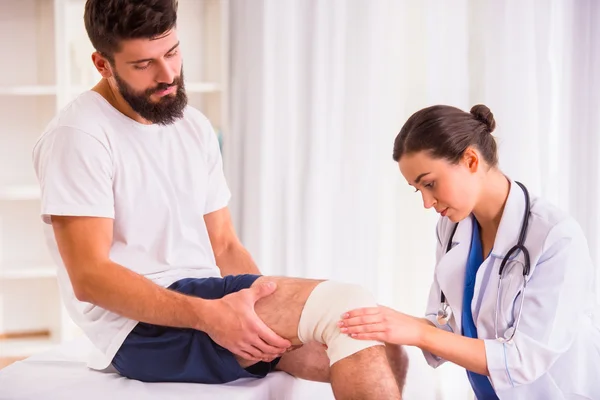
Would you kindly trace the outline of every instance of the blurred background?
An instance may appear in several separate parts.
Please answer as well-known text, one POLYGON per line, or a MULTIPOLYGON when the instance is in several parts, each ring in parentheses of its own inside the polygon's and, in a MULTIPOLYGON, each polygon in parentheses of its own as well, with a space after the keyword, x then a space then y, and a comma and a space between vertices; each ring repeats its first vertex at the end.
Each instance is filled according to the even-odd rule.
MULTIPOLYGON (((600 266, 600 33, 600 2, 593 0, 228 0, 179 0, 179 27, 190 102, 206 114, 220 135, 226 175, 233 194, 230 206, 239 235, 265 274, 333 279, 364 284, 376 294, 379 302, 418 316, 424 312, 435 261, 435 212, 423 209, 420 195, 409 188, 391 158, 393 141, 405 120, 416 110, 434 104, 449 104, 468 110, 473 104, 486 103, 496 117, 501 170, 572 214, 584 228, 595 265, 600 266)), ((77 94, 92 87, 99 77, 91 62, 92 49, 83 26, 83 0, 0 0, 0 44, 4 57, 0 69, 0 366, 46 349, 81 334, 64 313, 56 285, 55 273, 42 236, 38 187, 31 162, 31 148, 49 120, 77 94)), ((437 370, 429 369, 419 352, 409 348, 411 358, 406 399, 472 399, 464 370, 446 364, 437 370)))

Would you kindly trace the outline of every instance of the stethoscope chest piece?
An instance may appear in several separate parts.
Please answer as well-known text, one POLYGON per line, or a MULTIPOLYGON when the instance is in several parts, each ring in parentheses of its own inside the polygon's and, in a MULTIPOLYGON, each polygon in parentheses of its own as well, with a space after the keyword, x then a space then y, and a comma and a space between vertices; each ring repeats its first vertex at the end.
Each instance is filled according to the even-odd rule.
POLYGON ((513 338, 515 333, 515 329, 514 326, 510 326, 504 333, 503 337, 501 341, 502 342, 508 344, 512 344, 513 342, 513 338))
POLYGON ((438 324, 442 325, 446 325, 451 317, 452 315, 452 311, 451 309, 446 302, 442 302, 437 314, 437 318, 438 324))

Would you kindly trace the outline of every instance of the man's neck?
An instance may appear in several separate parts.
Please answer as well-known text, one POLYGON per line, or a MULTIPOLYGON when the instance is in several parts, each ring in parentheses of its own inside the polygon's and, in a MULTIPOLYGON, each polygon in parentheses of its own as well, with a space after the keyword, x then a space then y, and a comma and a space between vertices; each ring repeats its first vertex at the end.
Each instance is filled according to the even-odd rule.
POLYGON ((91 90, 96 92, 106 99, 116 110, 135 121, 142 124, 151 125, 152 123, 142 117, 134 111, 121 95, 116 87, 110 83, 107 79, 104 78, 98 82, 91 90))

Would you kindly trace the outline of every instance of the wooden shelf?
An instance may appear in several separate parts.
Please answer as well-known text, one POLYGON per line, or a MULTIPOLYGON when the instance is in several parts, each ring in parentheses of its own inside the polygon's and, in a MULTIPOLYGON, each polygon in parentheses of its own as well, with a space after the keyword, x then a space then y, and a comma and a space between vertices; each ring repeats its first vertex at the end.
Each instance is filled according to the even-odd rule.
POLYGON ((12 185, 8 186, 0 187, 0 200, 10 200, 14 201, 23 200, 35 200, 40 198, 40 190, 38 185, 12 185))
POLYGON ((52 266, 40 266, 38 267, 26 267, 18 268, 14 267, 10 268, 0 268, 0 280, 18 280, 47 278, 54 278, 57 276, 56 267, 52 266))
POLYGON ((25 86, 6 86, 0 87, 0 95, 19 96, 49 96, 56 95, 58 91, 56 86, 52 85, 29 85, 25 86))

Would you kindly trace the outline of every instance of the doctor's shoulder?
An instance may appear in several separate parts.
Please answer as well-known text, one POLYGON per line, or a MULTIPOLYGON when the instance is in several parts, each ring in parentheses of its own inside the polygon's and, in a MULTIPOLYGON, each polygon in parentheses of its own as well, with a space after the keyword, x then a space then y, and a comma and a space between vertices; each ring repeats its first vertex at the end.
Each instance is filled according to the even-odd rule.
POLYGON ((591 270, 591 258, 589 251, 588 243, 582 228, 575 218, 565 211, 541 197, 532 198, 531 212, 530 217, 526 243, 529 242, 532 247, 537 249, 541 258, 539 262, 547 260, 562 253, 568 253, 572 259, 576 255, 579 263, 585 260, 584 264, 588 264, 591 270))

